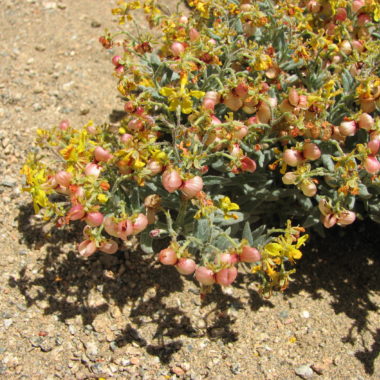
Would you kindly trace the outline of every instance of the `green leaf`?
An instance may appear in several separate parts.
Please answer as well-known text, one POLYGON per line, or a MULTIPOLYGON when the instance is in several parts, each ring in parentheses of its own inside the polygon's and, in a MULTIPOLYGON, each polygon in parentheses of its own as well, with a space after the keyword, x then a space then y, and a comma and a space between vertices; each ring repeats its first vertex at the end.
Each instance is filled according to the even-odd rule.
POLYGON ((328 154, 322 154, 321 159, 324 167, 328 169, 329 171, 334 172, 335 166, 333 161, 330 155, 328 154))
POLYGON ((245 224, 242 235, 242 238, 247 240, 252 247, 253 243, 252 233, 249 222, 247 221, 245 224))
POLYGON ((151 229, 150 227, 149 229, 145 229, 144 231, 140 233, 140 246, 144 253, 151 254, 155 253, 154 252, 152 247, 152 243, 153 241, 149 234, 151 229))
POLYGON ((203 241, 208 241, 210 237, 210 235, 212 231, 211 230, 209 221, 206 219, 199 219, 198 221, 197 219, 195 230, 195 234, 194 232, 195 237, 203 241))

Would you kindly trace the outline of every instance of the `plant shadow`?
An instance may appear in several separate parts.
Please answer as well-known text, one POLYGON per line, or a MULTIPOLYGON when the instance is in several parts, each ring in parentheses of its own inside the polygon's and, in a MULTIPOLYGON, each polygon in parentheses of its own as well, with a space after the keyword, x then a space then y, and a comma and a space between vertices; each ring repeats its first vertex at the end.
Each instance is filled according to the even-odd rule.
MULTIPOLYGON (((218 286, 205 296, 199 293, 199 307, 206 308, 213 318, 204 318, 209 322, 200 330, 180 306, 168 306, 164 300, 172 293, 185 291, 184 283, 174 268, 158 265, 154 257, 134 251, 123 250, 114 255, 95 255, 87 259, 80 258, 74 249, 64 250, 64 244, 68 241, 80 241, 81 235, 76 228, 49 230, 45 224, 33 222, 31 205, 21 206, 18 218, 18 225, 24 243, 37 249, 43 245, 46 251, 43 261, 43 273, 32 277, 25 267, 20 270, 18 279, 10 278, 9 285, 18 289, 25 299, 28 307, 37 304, 41 301, 45 302, 44 314, 56 314, 61 322, 80 316, 84 325, 91 324, 97 316, 107 312, 112 304, 122 309, 127 303, 131 305, 128 322, 115 339, 116 347, 122 347, 133 342, 150 354, 158 357, 162 363, 169 363, 174 353, 180 350, 183 345, 182 336, 194 338, 202 336, 220 340, 224 343, 234 342, 239 339, 239 333, 233 329, 234 319, 227 312, 231 309, 243 309, 247 308, 238 297, 225 293, 218 286), (139 329, 147 318, 154 329, 153 341, 149 343, 140 335, 139 329), (90 302, 94 292, 101 294, 102 303, 90 302), (156 289, 151 296, 150 291, 156 289)), ((362 340, 363 350, 356 352, 355 356, 363 365, 367 374, 373 374, 375 361, 379 353, 379 330, 371 332, 368 322, 368 314, 379 309, 371 299, 371 293, 380 290, 379 254, 380 236, 377 224, 368 221, 357 223, 344 229, 335 228, 328 230, 324 239, 312 238, 298 267, 294 282, 285 293, 287 299, 294 297, 303 289, 315 299, 321 298, 321 291, 327 291, 332 297, 332 306, 336 314, 344 313, 353 320, 352 326, 342 341, 353 344, 355 340, 354 333, 362 334, 370 331, 376 343, 369 346, 362 340)), ((235 286, 249 293, 248 307, 252 312, 264 307, 275 307, 270 301, 261 298, 257 292, 245 286, 250 280, 239 276, 235 286)), ((198 285, 194 283, 191 293, 198 292, 198 285)))

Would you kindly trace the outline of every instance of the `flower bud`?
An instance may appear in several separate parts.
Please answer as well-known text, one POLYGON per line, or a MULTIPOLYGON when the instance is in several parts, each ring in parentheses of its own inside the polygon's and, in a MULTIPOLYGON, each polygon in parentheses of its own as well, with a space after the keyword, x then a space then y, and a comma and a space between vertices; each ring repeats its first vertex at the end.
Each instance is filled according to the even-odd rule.
POLYGON ((346 210, 339 214, 337 218, 337 224, 341 226, 345 226, 351 224, 356 220, 356 216, 354 212, 346 210))
POLYGON ((339 129, 340 134, 343 136, 354 136, 356 132, 356 125, 355 121, 351 120, 352 121, 344 121, 340 124, 339 129))
POLYGON ((363 113, 359 116, 359 120, 358 123, 360 128, 365 130, 370 131, 374 126, 374 120, 372 116, 367 113, 363 113))
POLYGON ((206 267, 202 266, 200 266, 196 268, 195 273, 195 277, 201 284, 206 286, 213 285, 215 282, 215 277, 214 272, 206 267))
POLYGON ((174 56, 178 57, 184 53, 185 49, 184 45, 180 42, 173 42, 170 49, 174 56))
POLYGON ((180 189, 184 196, 188 199, 195 197, 203 188, 203 181, 202 177, 198 176, 196 176, 192 178, 184 181, 180 189))
POLYGON ((92 176, 96 178, 99 177, 101 171, 100 166, 94 163, 88 163, 85 168, 84 171, 86 176, 92 176))
POLYGON ((307 180, 305 180, 305 181, 301 183, 300 188, 304 195, 308 197, 310 197, 314 196, 317 192, 317 187, 314 182, 307 180))
POLYGON ((241 169, 244 173, 246 171, 252 173, 256 170, 257 166, 255 161, 250 158, 246 156, 245 156, 240 159, 241 164, 241 169))
POLYGON ((161 250, 158 256, 160 262, 165 265, 175 265, 177 262, 178 261, 176 253, 173 248, 169 247, 168 248, 161 250))
POLYGON ((58 184, 62 186, 67 187, 71 184, 72 178, 73 177, 72 174, 66 171, 59 171, 55 176, 55 180, 58 184))
POLYGON ((282 178, 282 182, 286 185, 292 185, 296 183, 297 177, 298 177, 296 173, 292 172, 288 172, 284 174, 282 178))
POLYGON ((301 163, 303 159, 301 154, 299 151, 292 149, 286 149, 283 154, 283 161, 288 165, 292 167, 295 167, 301 163))
POLYGON ((82 219, 85 215, 85 213, 83 205, 79 204, 77 204, 70 208, 70 209, 67 214, 68 219, 72 221, 74 221, 82 219))
POLYGON ((224 286, 228 286, 234 282, 237 276, 238 272, 236 268, 237 267, 231 267, 229 268, 225 268, 220 271, 216 273, 216 282, 221 285, 224 286))
POLYGON ((261 255, 259 251, 256 248, 248 246, 244 246, 240 255, 240 260, 243 262, 251 263, 256 262, 261 260, 261 255))
POLYGON ((175 191, 180 188, 182 184, 182 180, 180 175, 176 170, 172 169, 166 169, 162 176, 162 183, 164 188, 170 193, 174 192, 175 191))
POLYGON ((95 159, 100 162, 106 162, 112 158, 112 154, 108 151, 99 146, 95 148, 94 153, 95 159))
POLYGON ((147 216, 141 213, 139 213, 135 221, 133 222, 132 227, 133 231, 132 234, 135 235, 139 233, 144 230, 147 226, 148 224, 148 220, 147 216))
POLYGON ((83 241, 78 245, 78 250, 80 255, 83 257, 88 257, 92 255, 96 252, 97 246, 96 248, 96 243, 93 241, 88 239, 83 241))
POLYGON ((184 275, 188 275, 193 274, 196 268, 196 264, 194 260, 189 258, 180 258, 177 263, 176 266, 176 270, 177 268, 178 272, 184 275))
POLYGON ((375 156, 368 156, 364 161, 364 167, 366 171, 370 174, 377 174, 380 170, 380 163, 375 156))
POLYGON ((92 227, 96 227, 101 225, 103 223, 104 217, 102 213, 98 212, 90 212, 88 213, 87 214, 85 220, 88 225, 92 227))
POLYGON ((321 155, 321 152, 317 144, 311 143, 304 143, 303 148, 303 156, 307 159, 313 161, 319 159, 321 155))
POLYGON ((110 239, 103 242, 101 244, 99 248, 99 250, 103 252, 108 254, 112 254, 116 253, 118 249, 118 245, 115 241, 110 239))

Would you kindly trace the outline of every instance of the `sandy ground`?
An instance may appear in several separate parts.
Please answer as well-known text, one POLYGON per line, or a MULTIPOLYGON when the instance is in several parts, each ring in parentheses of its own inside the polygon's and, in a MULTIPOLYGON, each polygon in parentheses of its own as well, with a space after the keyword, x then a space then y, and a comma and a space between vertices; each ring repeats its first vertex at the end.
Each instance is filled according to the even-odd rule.
POLYGON ((19 169, 33 143, 35 129, 55 126, 63 119, 69 119, 72 124, 82 124, 91 119, 97 122, 116 122, 124 107, 116 92, 110 60, 114 52, 103 50, 97 41, 104 28, 118 28, 110 12, 112 2, 104 0, 71 0, 53 1, 31 0, 1 0, 0 15, 0 195, 0 251, 2 255, 0 277, 0 379, 89 379, 93 378, 142 379, 294 379, 298 378, 343 379, 358 379, 380 378, 380 318, 378 312, 380 296, 379 245, 379 226, 371 223, 356 223, 346 230, 332 229, 325 240, 314 238, 297 269, 295 280, 290 289, 267 300, 261 298, 249 278, 240 278, 235 288, 222 292, 218 287, 202 301, 196 282, 180 277, 173 268, 162 268, 154 259, 136 252, 121 252, 114 256, 96 255, 89 260, 80 259, 74 249, 79 236, 76 230, 55 230, 33 218, 29 196, 21 193, 19 169))

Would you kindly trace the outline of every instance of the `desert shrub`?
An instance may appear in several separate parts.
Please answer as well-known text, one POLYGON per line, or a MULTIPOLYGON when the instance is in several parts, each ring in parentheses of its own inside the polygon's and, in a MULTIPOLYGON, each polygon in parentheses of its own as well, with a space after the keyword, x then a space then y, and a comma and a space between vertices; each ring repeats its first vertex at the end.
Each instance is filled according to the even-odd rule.
POLYGON ((206 290, 215 283, 226 286, 234 282, 239 268, 257 276, 264 294, 287 287, 294 262, 303 256, 300 249, 307 239, 305 228, 323 235, 323 228, 350 225, 357 218, 370 218, 380 223, 379 187, 380 105, 380 4, 374 0, 313 0, 307 1, 191 0, 173 13, 153 0, 119 1, 113 12, 120 19, 120 30, 113 34, 108 32, 99 39, 104 48, 119 51, 112 59, 118 89, 124 101, 125 116, 118 125, 90 123, 81 128, 72 127, 66 120, 50 130, 38 130, 38 150, 30 156, 22 171, 26 178, 25 189, 33 195, 35 211, 47 219, 54 219, 59 227, 78 221, 84 222, 83 239, 78 246, 79 254, 86 257, 98 251, 108 254, 116 253, 123 242, 139 237, 141 249, 147 253, 158 253, 158 260, 165 265, 173 265, 181 274, 194 276, 206 290), (144 12, 151 28, 148 34, 138 28, 131 34, 129 25, 135 24, 135 12, 144 12))

